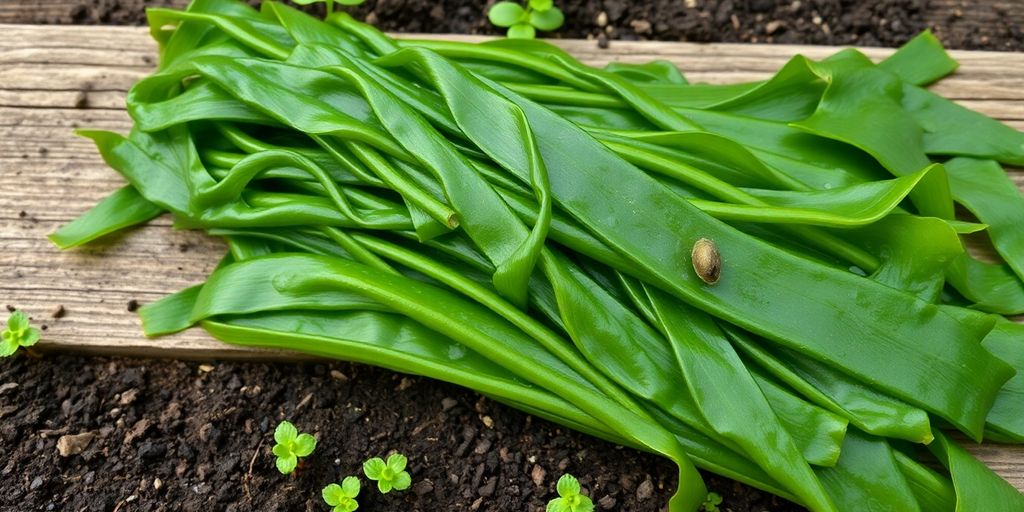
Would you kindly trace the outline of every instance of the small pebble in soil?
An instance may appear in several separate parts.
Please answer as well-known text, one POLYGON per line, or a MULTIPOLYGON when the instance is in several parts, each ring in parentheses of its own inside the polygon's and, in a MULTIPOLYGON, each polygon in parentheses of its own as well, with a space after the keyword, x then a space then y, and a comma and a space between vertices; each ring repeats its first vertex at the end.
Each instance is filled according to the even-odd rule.
POLYGON ((480 455, 486 454, 491 449, 492 443, 489 439, 484 439, 477 443, 474 449, 474 453, 480 455))
POLYGON ((544 480, 546 476, 546 471, 542 467, 538 465, 534 465, 531 471, 531 478, 534 484, 539 487, 543 485, 544 480))
POLYGON ((650 22, 646 20, 632 20, 629 24, 637 34, 646 35, 651 34, 652 26, 650 22))
POLYGON ((602 509, 606 510, 610 510, 614 508, 616 504, 616 499, 609 495, 606 495, 599 499, 597 503, 602 509))
POLYGON ((137 399, 139 391, 135 387, 122 393, 119 398, 118 403, 123 406, 127 406, 132 404, 137 399))
POLYGON ((74 435, 64 435, 59 438, 56 445, 59 453, 62 457, 68 457, 82 453, 89 445, 95 437, 95 434, 91 432, 86 432, 74 435))
POLYGON ((163 444, 150 441, 147 440, 141 445, 137 453, 139 459, 146 460, 155 460, 165 455, 166 449, 163 444))
POLYGON ((34 490, 33 491, 37 489, 43 485, 43 479, 40 477, 35 477, 30 484, 30 490, 34 490))
POLYGON ((479 496, 484 497, 492 497, 496 489, 497 483, 497 477, 489 477, 486 482, 485 485, 479 488, 478 491, 479 496))
POLYGON ((144 418, 137 421, 125 436, 124 439, 123 444, 127 445, 132 443, 136 439, 142 437, 153 423, 148 419, 144 418))
POLYGON ((203 442, 209 442, 211 439, 211 435, 214 430, 214 426, 210 423, 205 423, 199 430, 198 435, 199 439, 203 442))
POLYGON ((433 492, 434 488, 433 483, 429 480, 423 480, 414 484, 412 489, 414 493, 418 496, 423 496, 433 492))
POLYGON ((444 411, 448 411, 455 407, 459 403, 454 398, 446 397, 441 400, 442 410, 444 411))
POLYGON ((637 489, 636 496, 638 501, 643 501, 649 499, 653 494, 654 490, 654 486, 649 476, 641 483, 637 489))

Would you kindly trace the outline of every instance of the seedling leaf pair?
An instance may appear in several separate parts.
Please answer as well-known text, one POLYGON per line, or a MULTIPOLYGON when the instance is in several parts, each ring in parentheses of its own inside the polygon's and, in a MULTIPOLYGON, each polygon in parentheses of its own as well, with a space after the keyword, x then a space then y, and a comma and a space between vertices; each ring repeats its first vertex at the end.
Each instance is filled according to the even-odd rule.
POLYGON ((546 507, 546 512, 593 512, 594 505, 591 499, 587 496, 581 494, 581 487, 578 480, 570 474, 564 474, 558 481, 556 486, 559 497, 551 500, 546 507))
POLYGON ((277 458, 276 463, 277 469, 283 474, 290 474, 295 470, 299 458, 308 456, 313 452, 316 446, 316 439, 308 433, 299 433, 295 426, 287 421, 282 421, 275 430, 274 437, 276 443, 272 451, 277 458))
POLYGON ((8 319, 6 328, 2 333, 2 341, 0 341, 0 357, 7 357, 15 353, 19 347, 28 347, 37 343, 40 338, 40 330, 30 326, 28 317, 22 311, 14 311, 8 319))
POLYGON ((405 470, 407 463, 407 459, 404 455, 398 454, 394 454, 389 456, 386 462, 378 457, 372 458, 363 463, 363 469, 366 476, 371 480, 377 481, 378 488, 382 494, 388 494, 392 489, 401 491, 409 488, 411 484, 411 475, 405 470))
POLYGON ((329 17, 333 11, 333 7, 334 1, 345 6, 354 6, 359 5, 365 2, 365 0, 294 0, 294 3, 301 5, 309 5, 320 2, 324 2, 326 5, 326 12, 329 17))
POLYGON ((722 503, 723 499, 720 495, 714 492, 709 492, 702 506, 702 510, 706 512, 719 512, 718 506, 722 503))
POLYGON ((531 39, 535 37, 536 30, 551 31, 558 29, 564 22, 564 14, 560 9, 554 6, 552 0, 529 0, 525 7, 519 3, 508 1, 504 1, 494 4, 487 14, 489 19, 495 26, 508 28, 507 37, 517 39, 531 39))
POLYGON ((358 507, 358 503, 355 498, 359 495, 361 487, 358 477, 350 476, 344 479, 341 484, 330 484, 322 490, 322 495, 325 502, 332 507, 332 512, 350 512, 355 511, 358 507))

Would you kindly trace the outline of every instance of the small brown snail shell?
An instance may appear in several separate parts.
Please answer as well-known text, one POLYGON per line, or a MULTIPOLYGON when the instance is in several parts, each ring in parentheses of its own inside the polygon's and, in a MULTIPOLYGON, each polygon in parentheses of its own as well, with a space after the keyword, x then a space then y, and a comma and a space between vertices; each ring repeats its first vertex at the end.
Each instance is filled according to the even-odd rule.
POLYGON ((721 257, 715 242, 705 238, 701 238, 694 243, 691 253, 692 264, 695 272, 700 279, 706 283, 712 285, 718 282, 721 272, 721 257))

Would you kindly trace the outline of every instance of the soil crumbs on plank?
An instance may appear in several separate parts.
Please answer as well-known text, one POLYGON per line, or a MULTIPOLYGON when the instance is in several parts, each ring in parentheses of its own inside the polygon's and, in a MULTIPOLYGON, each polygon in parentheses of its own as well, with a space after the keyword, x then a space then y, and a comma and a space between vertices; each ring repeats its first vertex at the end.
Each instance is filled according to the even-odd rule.
MULTIPOLYGON (((383 496, 363 477, 360 511, 540 511, 555 494, 555 482, 565 471, 577 476, 599 510, 662 511, 675 487, 675 467, 665 459, 612 445, 518 412, 464 389, 361 365, 341 363, 207 363, 48 355, 37 359, 21 353, 0 363, 0 499, 0 509, 89 511, 136 510, 317 511, 329 509, 320 498, 321 488, 348 475, 361 474, 361 461, 398 450, 409 457, 413 486, 407 491, 383 496), (293 477, 278 474, 271 451, 273 430, 283 418, 318 437, 317 449, 293 477)), ((722 511, 802 510, 779 499, 712 475, 706 480, 710 489, 724 496, 722 511)))
MULTIPOLYGON (((1024 51, 1024 4, 1016 0, 878 0, 867 2, 860 0, 556 0, 565 13, 566 24, 550 37, 589 38, 601 41, 646 39, 672 41, 778 43, 878 46, 899 46, 925 28, 931 28, 949 48, 1024 51)), ((385 30, 404 32, 499 34, 501 30, 490 25, 485 16, 486 8, 495 1, 465 0, 370 0, 353 10, 353 14, 385 30)), ((188 0, 66 0, 67 8, 27 9, 16 11, 20 17, 12 19, 0 17, 0 22, 102 24, 144 24, 144 7, 184 7, 188 0)), ((321 15, 324 7, 322 3, 303 7, 321 15)), ((16 0, 33 5, 36 0, 16 0)))

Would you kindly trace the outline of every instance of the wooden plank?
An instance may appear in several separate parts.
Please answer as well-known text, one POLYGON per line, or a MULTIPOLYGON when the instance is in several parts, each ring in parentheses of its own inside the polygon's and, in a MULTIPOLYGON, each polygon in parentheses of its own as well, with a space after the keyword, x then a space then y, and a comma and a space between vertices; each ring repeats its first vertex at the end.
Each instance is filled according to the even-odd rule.
MULTIPOLYGON (((61 253, 44 237, 78 215, 124 182, 115 172, 107 168, 88 141, 73 136, 72 129, 80 126, 127 132, 131 122, 123 108, 123 93, 134 81, 150 72, 156 51, 145 29, 125 27, 68 27, 0 26, 0 121, 0 305, 13 305, 28 312, 38 324, 47 326, 40 349, 171 357, 223 358, 294 358, 283 352, 235 348, 219 343, 197 328, 157 341, 142 338, 138 317, 127 309, 130 300, 146 303, 187 286, 202 282, 225 251, 221 242, 196 232, 172 230, 167 217, 85 248, 61 253), (57 320, 50 315, 61 305, 66 314, 57 320)), ((795 52, 818 58, 834 52, 835 48, 720 44, 705 45, 645 42, 615 43, 610 50, 598 50, 591 41, 554 41, 593 65, 615 60, 632 61, 666 58, 676 63, 694 79, 715 83, 765 78, 795 52)), ((1024 129, 1024 55, 983 52, 953 52, 963 67, 936 88, 943 94, 1024 129)), ((1018 488, 1024 489, 1024 447, 983 446, 969 448, 1018 488)), ((868 49, 867 54, 880 59, 892 50, 868 49)), ((1024 187, 1024 172, 1014 172, 1014 179, 1024 187)))
MULTIPOLYGON (((201 282, 223 250, 219 244, 192 233, 166 230, 166 220, 109 241, 102 247, 63 253, 53 249, 43 236, 89 207, 120 183, 120 178, 102 163, 89 141, 72 136, 73 127, 91 127, 126 131, 131 124, 123 109, 123 92, 152 68, 156 48, 142 27, 52 27, 7 25, 0 41, 0 164, 10 171, 0 176, 0 235, 9 249, 0 254, 0 276, 14 276, 16 285, 7 285, 11 302, 42 318, 47 309, 56 308, 56 299, 65 298, 68 315, 50 326, 43 346, 108 351, 133 352, 140 349, 136 319, 123 308, 130 298, 146 302, 192 283, 201 282), (125 283, 157 282, 157 287, 109 287, 120 269, 127 267, 125 283), (92 322, 96 317, 110 322, 111 335, 101 337, 92 322), (61 281, 60 289, 40 284, 61 281), (172 250, 181 245, 192 249, 184 252, 172 250), (130 265, 133 257, 147 263, 130 265), (87 295, 73 293, 69 290, 85 290, 87 295), (104 282, 103 271, 111 274, 104 282)), ((669 58, 692 76, 714 83, 765 78, 791 55, 799 52, 817 59, 834 52, 835 48, 785 45, 691 44, 647 42, 624 42, 602 51, 590 41, 568 40, 556 43, 596 66, 612 60, 640 62, 654 58, 669 58)), ((954 52, 962 64, 961 71, 939 84, 944 95, 1013 123, 1024 122, 1024 55, 986 52, 954 52)), ((190 333, 179 343, 168 342, 178 356, 224 348, 201 335, 190 333)), ((881 59, 892 50, 867 49, 870 56, 881 59)), ((1015 173, 1015 178, 1024 182, 1024 174, 1015 173)), ((476 37, 457 37, 464 40, 480 40, 476 37)))

